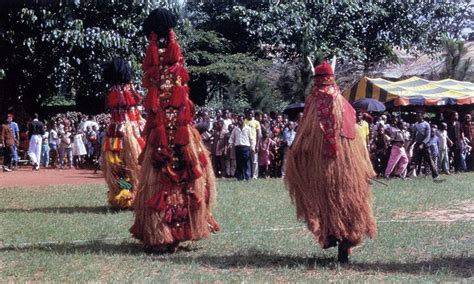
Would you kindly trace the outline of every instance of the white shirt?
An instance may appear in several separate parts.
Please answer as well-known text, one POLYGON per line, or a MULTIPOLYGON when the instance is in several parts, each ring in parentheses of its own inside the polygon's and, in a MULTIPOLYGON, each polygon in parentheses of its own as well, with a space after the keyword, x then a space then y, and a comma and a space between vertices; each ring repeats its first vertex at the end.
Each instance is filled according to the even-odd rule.
POLYGON ((440 151, 445 150, 447 150, 447 140, 448 136, 447 135, 447 131, 445 130, 440 130, 436 132, 439 139, 439 149, 440 151))
POLYGON ((255 139, 251 139, 251 129, 249 126, 245 125, 242 129, 239 126, 234 128, 229 139, 229 144, 233 145, 234 146, 250 146, 253 150, 255 147, 256 143, 255 139))
POLYGON ((55 129, 51 129, 50 131, 49 138, 49 144, 59 145, 57 144, 59 144, 59 140, 57 132, 55 129))
POLYGON ((228 132, 229 126, 231 123, 232 125, 232 120, 230 119, 223 119, 223 128, 226 129, 224 130, 228 132))

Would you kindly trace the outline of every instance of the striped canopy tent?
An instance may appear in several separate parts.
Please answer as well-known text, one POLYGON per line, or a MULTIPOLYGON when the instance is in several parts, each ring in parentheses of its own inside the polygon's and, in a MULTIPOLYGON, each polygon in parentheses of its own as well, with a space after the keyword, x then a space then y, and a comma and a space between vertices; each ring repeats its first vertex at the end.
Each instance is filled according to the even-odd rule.
POLYGON ((344 97, 351 102, 365 98, 372 98, 384 103, 389 107, 410 106, 433 106, 456 105, 467 105, 474 104, 474 84, 469 82, 448 79, 439 81, 429 81, 415 76, 405 80, 394 82, 389 81, 379 78, 373 78, 365 77, 343 93, 344 97))

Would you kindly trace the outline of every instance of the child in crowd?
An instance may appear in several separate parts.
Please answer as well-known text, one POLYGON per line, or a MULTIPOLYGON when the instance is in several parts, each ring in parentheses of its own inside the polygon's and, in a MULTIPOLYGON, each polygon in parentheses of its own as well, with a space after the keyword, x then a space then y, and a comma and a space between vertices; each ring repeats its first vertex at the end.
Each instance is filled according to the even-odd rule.
POLYGON ((449 167, 449 158, 448 145, 452 145, 452 141, 448 138, 447 129, 447 124, 443 122, 443 123, 440 124, 440 127, 436 134, 438 137, 439 142, 438 147, 439 145, 439 151, 438 168, 443 172, 446 174, 450 174, 449 167))
POLYGON ((437 132, 438 128, 437 125, 433 124, 431 124, 431 135, 428 145, 430 148, 431 158, 433 161, 435 167, 438 168, 439 147, 439 138, 437 132))
POLYGON ((41 164, 46 168, 50 167, 49 166, 50 158, 49 151, 50 153, 49 140, 49 133, 45 126, 45 131, 43 137, 42 135, 42 140, 41 159, 41 164))
POLYGON ((63 169, 64 165, 65 158, 70 169, 73 165, 72 160, 72 145, 71 140, 72 134, 69 127, 64 127, 64 131, 60 133, 59 138, 60 136, 59 155, 60 163, 60 168, 63 169))
POLYGON ((259 169, 260 177, 264 178, 268 178, 270 174, 269 168, 273 160, 273 154, 271 150, 275 146, 275 142, 270 138, 267 131, 263 129, 262 134, 262 138, 259 143, 258 148, 258 155, 259 169))
POLYGON ((229 142, 230 135, 232 132, 235 126, 233 123, 228 126, 228 130, 225 135, 225 147, 224 151, 225 159, 225 173, 226 177, 234 177, 235 175, 236 167, 236 163, 235 148, 227 142, 229 142))

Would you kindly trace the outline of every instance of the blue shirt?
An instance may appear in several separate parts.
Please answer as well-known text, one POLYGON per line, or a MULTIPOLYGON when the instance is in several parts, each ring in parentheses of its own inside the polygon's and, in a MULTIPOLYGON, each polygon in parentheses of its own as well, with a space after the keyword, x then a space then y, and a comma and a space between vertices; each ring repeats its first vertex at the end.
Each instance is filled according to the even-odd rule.
POLYGON ((430 147, 431 155, 434 156, 438 156, 439 154, 439 138, 438 136, 434 136, 430 138, 428 145, 430 147))
POLYGON ((423 121, 415 124, 415 142, 420 143, 428 144, 431 136, 431 128, 429 124, 425 121, 423 121))
POLYGON ((17 124, 17 123, 12 121, 9 125, 13 132, 15 139, 19 140, 19 128, 17 124))
POLYGON ((296 132, 295 130, 290 130, 289 128, 285 128, 283 132, 283 139, 287 144, 289 147, 292 144, 295 138, 296 132))

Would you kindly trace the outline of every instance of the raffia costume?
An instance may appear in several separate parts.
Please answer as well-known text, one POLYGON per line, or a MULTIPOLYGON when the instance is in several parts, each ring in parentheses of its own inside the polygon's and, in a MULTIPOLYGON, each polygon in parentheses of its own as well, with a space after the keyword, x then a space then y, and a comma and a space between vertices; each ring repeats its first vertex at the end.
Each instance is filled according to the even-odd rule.
POLYGON ((114 208, 123 209, 127 209, 133 207, 133 198, 139 182, 138 180, 140 167, 138 163, 138 158, 141 153, 145 143, 141 135, 141 130, 145 123, 137 107, 142 101, 141 95, 136 91, 131 83, 131 68, 125 60, 121 59, 116 59, 107 65, 104 71, 106 79, 112 86, 107 97, 107 105, 111 113, 111 122, 106 132, 106 136, 102 148, 102 156, 103 162, 102 166, 105 178, 109 188, 107 195, 110 206, 114 208))
POLYGON ((367 150, 362 140, 355 130, 355 111, 341 95, 339 89, 334 80, 334 75, 330 65, 325 63, 315 68, 315 83, 311 95, 306 98, 304 116, 298 128, 295 139, 286 157, 285 183, 297 210, 297 217, 307 223, 308 227, 323 248, 327 248, 339 244, 339 260, 345 262, 351 246, 359 244, 365 235, 373 239, 376 233, 376 225, 372 214, 371 201, 371 193, 369 179, 375 175, 373 171, 367 150))
MULTIPOLYGON (((174 250, 181 241, 205 239, 212 232, 219 230, 219 226, 210 213, 216 199, 215 179, 208 153, 202 143, 199 133, 191 124, 194 114, 194 106, 188 96, 189 90, 187 84, 189 77, 174 31, 170 28, 167 36, 160 38, 153 30, 149 35, 149 42, 142 68, 144 72, 143 86, 147 88, 148 92, 144 105, 148 115, 145 129, 146 137, 146 145, 142 158, 141 182, 135 203, 135 221, 130 231, 138 239, 144 242, 146 248, 160 250, 174 250)), ((167 11, 160 10, 158 13, 169 15, 167 11)), ((149 18, 154 16, 153 11, 149 18)))

